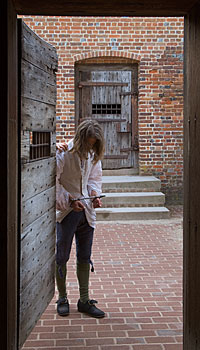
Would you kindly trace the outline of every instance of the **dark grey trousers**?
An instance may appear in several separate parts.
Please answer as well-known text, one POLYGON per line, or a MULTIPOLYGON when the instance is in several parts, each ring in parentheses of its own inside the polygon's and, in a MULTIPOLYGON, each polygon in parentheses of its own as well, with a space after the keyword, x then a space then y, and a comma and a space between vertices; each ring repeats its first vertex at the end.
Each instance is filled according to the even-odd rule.
POLYGON ((93 239, 94 228, 90 227, 88 223, 84 211, 79 212, 71 211, 63 220, 61 223, 56 224, 57 228, 56 247, 56 262, 59 267, 66 264, 69 259, 73 240, 74 234, 76 241, 76 251, 77 261, 80 263, 91 263, 91 255, 93 239))

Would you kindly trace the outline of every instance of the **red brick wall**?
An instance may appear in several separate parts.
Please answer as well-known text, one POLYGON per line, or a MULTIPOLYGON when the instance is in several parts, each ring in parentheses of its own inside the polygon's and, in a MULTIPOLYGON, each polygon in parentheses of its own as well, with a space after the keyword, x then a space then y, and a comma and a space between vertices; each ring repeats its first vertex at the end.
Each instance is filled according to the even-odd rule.
POLYGON ((183 157, 183 18, 151 18, 139 17, 135 18, 123 17, 72 17, 24 16, 23 18, 27 25, 43 38, 57 48, 59 59, 59 68, 57 76, 58 91, 57 114, 57 140, 62 141, 70 139, 74 133, 74 63, 83 59, 96 61, 96 57, 101 57, 102 62, 108 57, 107 61, 122 57, 128 61, 133 60, 139 64, 139 77, 138 81, 139 93, 138 115, 139 125, 139 166, 140 174, 147 174, 154 175, 160 178, 162 182, 162 190, 168 194, 180 195, 182 191, 183 157))

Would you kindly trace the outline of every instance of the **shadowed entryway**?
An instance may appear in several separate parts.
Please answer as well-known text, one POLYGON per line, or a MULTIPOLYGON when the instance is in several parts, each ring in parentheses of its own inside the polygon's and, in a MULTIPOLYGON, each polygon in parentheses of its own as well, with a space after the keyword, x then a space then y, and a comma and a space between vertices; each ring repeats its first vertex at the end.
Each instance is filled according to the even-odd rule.
POLYGON ((17 28, 16 24, 17 14, 77 15, 114 15, 118 14, 122 15, 149 16, 185 16, 185 95, 184 100, 185 104, 184 119, 185 138, 184 145, 185 149, 184 218, 184 349, 191 350, 199 348, 200 340, 200 329, 199 325, 200 315, 199 283, 200 279, 199 248, 200 244, 198 231, 200 226, 199 205, 200 192, 199 179, 200 172, 199 153, 199 141, 200 125, 198 116, 200 107, 199 102, 199 93, 200 81, 199 77, 200 23, 200 1, 150 1, 132 2, 132 7, 129 2, 99 2, 94 7, 94 2, 69 2, 57 1, 56 3, 51 0, 28 2, 7 0, 3 8, 2 13, 6 23, 1 32, 3 70, 2 75, 3 98, 2 103, 2 136, 1 161, 2 176, 1 189, 1 205, 3 212, 1 224, 2 230, 1 240, 2 278, 1 300, 4 300, 1 315, 2 333, 1 344, 4 349, 17 349, 18 301, 18 290, 17 279, 19 270, 18 251, 19 205, 19 196, 18 192, 20 167, 18 150, 19 146, 18 107, 18 99, 17 88, 18 84, 17 53, 17 28))

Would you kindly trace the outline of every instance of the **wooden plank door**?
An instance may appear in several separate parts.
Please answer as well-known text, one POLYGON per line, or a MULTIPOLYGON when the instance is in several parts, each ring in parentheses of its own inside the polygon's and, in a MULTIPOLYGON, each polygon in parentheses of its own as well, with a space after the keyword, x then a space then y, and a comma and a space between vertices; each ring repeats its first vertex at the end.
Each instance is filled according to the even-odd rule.
POLYGON ((105 153, 103 163, 103 169, 112 169, 136 167, 132 133, 133 133, 132 113, 133 103, 132 105, 133 83, 132 70, 122 70, 107 69, 97 70, 80 71, 79 82, 79 93, 80 97, 79 110, 79 115, 81 120, 88 118, 96 119, 102 125, 106 142, 105 153))
POLYGON ((21 81, 19 92, 21 101, 20 106, 21 132, 21 222, 20 255, 20 286, 19 297, 20 301, 19 320, 19 347, 21 347, 29 334, 51 300, 54 294, 55 286, 54 278, 55 218, 55 186, 56 164, 55 156, 56 148, 56 119, 55 115, 56 101, 56 83, 57 57, 56 50, 37 36, 19 19, 19 66, 21 81))

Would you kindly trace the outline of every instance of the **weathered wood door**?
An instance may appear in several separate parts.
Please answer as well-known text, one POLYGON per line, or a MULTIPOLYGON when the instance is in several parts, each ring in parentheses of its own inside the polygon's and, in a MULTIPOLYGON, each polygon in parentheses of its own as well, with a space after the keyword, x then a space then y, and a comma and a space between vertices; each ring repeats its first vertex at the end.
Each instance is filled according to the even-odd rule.
POLYGON ((55 48, 43 41, 19 19, 19 76, 20 78, 19 97, 21 101, 19 114, 21 122, 21 215, 20 266, 20 287, 19 298, 20 302, 19 337, 19 347, 21 347, 37 321, 53 297, 55 288, 54 273, 55 221, 55 186, 56 164, 55 158, 56 144, 56 119, 55 115, 56 99, 56 84, 57 56, 55 48))
POLYGON ((97 66, 93 67, 87 66, 81 66, 76 70, 77 76, 77 93, 76 106, 79 121, 89 118, 96 119, 103 127, 106 144, 103 165, 103 169, 111 169, 137 167, 137 104, 135 100, 137 97, 137 67, 113 66, 97 66))

